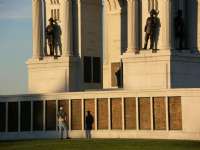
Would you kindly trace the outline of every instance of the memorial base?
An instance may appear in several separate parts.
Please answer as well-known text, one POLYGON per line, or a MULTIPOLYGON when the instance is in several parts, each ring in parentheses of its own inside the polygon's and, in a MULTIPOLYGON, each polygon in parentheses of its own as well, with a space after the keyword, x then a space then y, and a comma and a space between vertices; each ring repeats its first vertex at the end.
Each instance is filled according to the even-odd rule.
POLYGON ((28 60, 27 64, 28 66, 28 78, 29 92, 32 93, 44 93, 57 92, 78 91, 79 89, 79 81, 76 77, 79 72, 79 58, 75 57, 65 57, 67 58, 60 57, 55 59, 54 57, 46 57, 41 60, 37 59, 32 59, 28 60))
POLYGON ((192 54, 188 51, 178 52, 172 52, 169 50, 161 50, 155 53, 149 50, 145 50, 147 51, 142 51, 138 54, 130 53, 126 53, 123 55, 124 79, 124 89, 160 89, 181 88, 200 88, 200 54, 192 54))

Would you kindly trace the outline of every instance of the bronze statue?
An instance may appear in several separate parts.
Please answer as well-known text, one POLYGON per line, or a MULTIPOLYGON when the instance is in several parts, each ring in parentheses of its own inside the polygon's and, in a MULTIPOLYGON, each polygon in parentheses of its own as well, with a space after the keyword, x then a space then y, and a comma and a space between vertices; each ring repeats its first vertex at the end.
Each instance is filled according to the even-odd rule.
POLYGON ((148 41, 150 38, 150 49, 157 49, 157 43, 158 39, 159 29, 161 25, 160 24, 160 19, 158 17, 158 12, 156 10, 152 9, 150 12, 150 17, 148 17, 146 22, 145 29, 145 40, 144 49, 147 49, 148 41))
POLYGON ((182 15, 182 10, 178 10, 178 13, 176 17, 175 18, 175 22, 174 20, 175 24, 175 36, 176 44, 178 47, 176 48, 180 50, 183 49, 184 35, 184 21, 182 15))
POLYGON ((153 48, 156 52, 158 50, 157 46, 159 38, 160 28, 161 27, 160 18, 158 16, 159 12, 156 12, 154 19, 155 23, 155 26, 153 34, 153 40, 154 38, 153 43, 153 48))
POLYGON ((58 55, 58 48, 59 50, 60 55, 62 55, 62 50, 61 35, 62 33, 61 28, 58 24, 56 20, 53 22, 55 23, 54 26, 54 43, 55 53, 57 57, 58 55))
POLYGON ((46 28, 45 33, 49 48, 50 48, 50 56, 53 56, 54 54, 54 48, 55 46, 54 37, 55 39, 54 34, 54 22, 53 18, 50 18, 49 20, 49 24, 46 28))

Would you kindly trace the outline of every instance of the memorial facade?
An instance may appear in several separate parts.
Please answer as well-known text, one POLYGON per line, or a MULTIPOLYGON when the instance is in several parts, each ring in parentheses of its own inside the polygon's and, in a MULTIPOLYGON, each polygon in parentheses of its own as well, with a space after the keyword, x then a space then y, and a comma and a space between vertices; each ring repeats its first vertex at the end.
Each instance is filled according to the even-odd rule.
POLYGON ((199 118, 200 94, 200 56, 199 52, 200 26, 199 18, 200 14, 200 1, 196 0, 101 0, 32 0, 33 8, 33 50, 32 57, 27 61, 29 94, 25 95, 5 96, 0 96, 0 139, 46 138, 57 138, 57 115, 59 106, 62 106, 68 115, 69 137, 84 137, 85 119, 86 112, 90 111, 94 119, 92 137, 99 138, 148 138, 171 139, 187 139, 200 140, 200 123, 199 118))

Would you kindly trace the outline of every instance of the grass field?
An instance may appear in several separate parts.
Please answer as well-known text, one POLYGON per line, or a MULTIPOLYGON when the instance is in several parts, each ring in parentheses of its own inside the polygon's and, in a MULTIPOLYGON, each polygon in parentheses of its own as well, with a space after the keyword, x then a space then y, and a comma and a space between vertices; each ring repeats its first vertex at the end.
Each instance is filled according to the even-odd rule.
POLYGON ((0 150, 200 150, 200 141, 182 141, 162 140, 130 140, 114 139, 116 140, 110 139, 94 139, 90 140, 80 139, 73 139, 71 140, 41 140, 19 141, 1 141, 0 144, 0 150))

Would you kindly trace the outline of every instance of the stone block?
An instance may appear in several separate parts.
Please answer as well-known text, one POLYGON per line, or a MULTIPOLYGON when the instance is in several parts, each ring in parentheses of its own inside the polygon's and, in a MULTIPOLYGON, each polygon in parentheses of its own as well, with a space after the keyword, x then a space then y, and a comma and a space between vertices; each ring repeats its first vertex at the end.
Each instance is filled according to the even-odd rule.
POLYGON ((123 66, 124 88, 128 90, 132 89, 133 91, 138 89, 142 90, 151 89, 158 89, 181 88, 200 88, 200 71, 195 68, 200 68, 199 54, 177 53, 171 52, 171 50, 167 50, 165 51, 158 51, 157 53, 153 53, 150 51, 141 51, 140 54, 134 55, 136 54, 123 54, 123 66))
POLYGON ((80 82, 80 78, 76 78, 77 74, 81 74, 78 72, 80 71, 79 67, 80 67, 79 59, 74 57, 70 58, 62 58, 55 59, 52 57, 46 57, 42 59, 44 60, 34 60, 30 59, 27 63, 28 67, 28 80, 29 92, 32 93, 44 93, 59 92, 76 91, 80 90, 79 84, 80 82))

